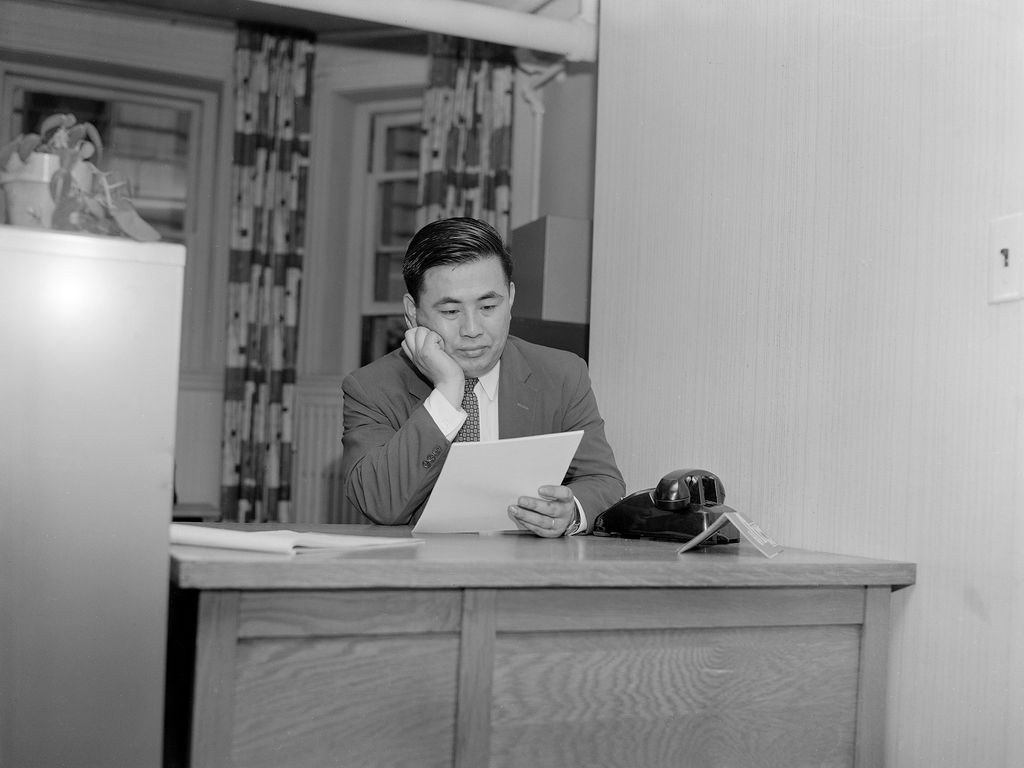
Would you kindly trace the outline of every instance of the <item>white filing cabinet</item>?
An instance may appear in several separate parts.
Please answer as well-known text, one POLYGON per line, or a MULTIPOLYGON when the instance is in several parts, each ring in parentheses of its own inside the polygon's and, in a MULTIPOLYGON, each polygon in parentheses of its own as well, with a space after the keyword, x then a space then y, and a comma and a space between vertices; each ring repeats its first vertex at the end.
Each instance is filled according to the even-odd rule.
POLYGON ((160 766, 168 577, 168 524, 171 519, 175 422, 185 247, 0 225, 0 679, 0 765, 30 766, 160 766))

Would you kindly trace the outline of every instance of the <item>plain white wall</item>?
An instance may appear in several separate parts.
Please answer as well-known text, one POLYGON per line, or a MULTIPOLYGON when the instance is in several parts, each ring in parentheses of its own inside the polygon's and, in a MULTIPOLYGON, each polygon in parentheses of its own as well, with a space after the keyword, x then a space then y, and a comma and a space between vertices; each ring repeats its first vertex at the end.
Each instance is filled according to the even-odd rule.
POLYGON ((595 64, 571 63, 566 66, 565 77, 552 80, 541 91, 544 107, 540 173, 537 205, 540 214, 590 220, 593 209, 595 131, 594 118, 596 107, 596 76, 597 68, 595 64))
POLYGON ((1023 535, 1017 524, 1022 491, 1022 305, 987 303, 988 219, 1024 209, 1024 6, 1014 0, 956 3, 927 0, 772 0, 605 1, 601 8, 591 352, 594 384, 629 491, 649 487, 673 467, 702 466, 721 474, 729 502, 761 523, 782 545, 917 562, 918 584, 895 594, 887 753, 890 766, 1015 766, 1024 764, 1021 588, 1023 535))

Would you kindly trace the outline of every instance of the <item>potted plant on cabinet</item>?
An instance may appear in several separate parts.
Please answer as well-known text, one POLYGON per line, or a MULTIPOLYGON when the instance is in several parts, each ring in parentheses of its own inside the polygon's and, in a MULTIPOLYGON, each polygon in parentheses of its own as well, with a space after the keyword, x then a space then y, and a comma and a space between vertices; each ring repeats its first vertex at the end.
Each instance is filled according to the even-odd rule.
POLYGON ((8 223, 13 224, 127 237, 142 241, 159 240, 160 234, 142 219, 133 205, 127 183, 112 172, 102 172, 98 166, 103 148, 99 133, 92 123, 79 123, 72 114, 54 114, 43 120, 38 133, 23 134, 0 149, 0 182, 6 195, 8 223))

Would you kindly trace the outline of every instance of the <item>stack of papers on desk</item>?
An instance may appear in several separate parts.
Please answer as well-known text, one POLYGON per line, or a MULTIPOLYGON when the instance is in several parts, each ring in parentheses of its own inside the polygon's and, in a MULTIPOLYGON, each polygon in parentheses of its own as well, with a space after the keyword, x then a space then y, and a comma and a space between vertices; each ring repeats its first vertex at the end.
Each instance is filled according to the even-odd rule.
POLYGON ((299 532, 288 530, 258 530, 250 531, 175 523, 170 524, 170 544, 179 545, 283 554, 287 555, 329 551, 360 550, 364 549, 415 545, 423 542, 416 539, 308 532, 299 532))

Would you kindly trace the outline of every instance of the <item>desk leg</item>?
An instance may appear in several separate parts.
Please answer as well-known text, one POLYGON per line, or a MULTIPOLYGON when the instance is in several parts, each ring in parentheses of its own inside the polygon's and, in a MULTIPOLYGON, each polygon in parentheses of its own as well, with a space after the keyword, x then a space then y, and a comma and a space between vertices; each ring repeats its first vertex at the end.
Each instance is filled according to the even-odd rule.
POLYGON ((891 587, 886 586, 866 588, 864 621, 862 629, 860 649, 854 764, 856 768, 875 768, 884 765, 884 737, 886 721, 886 689, 887 685, 891 587))
POLYGON ((190 768, 221 768, 231 764, 230 755, 234 721, 233 717, 235 674, 235 657, 238 629, 239 592, 202 591, 199 598, 193 707, 190 768))
POLYGON ((455 768, 471 768, 487 765, 490 759, 490 718, 494 655, 496 594, 494 589, 472 589, 463 591, 462 615, 458 675, 458 689, 455 731, 455 768))

